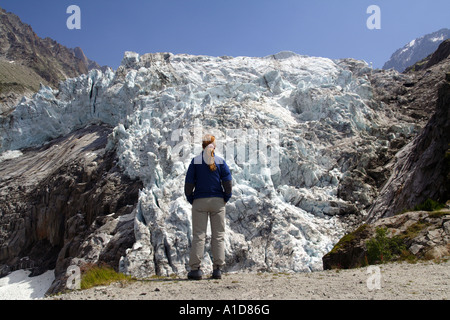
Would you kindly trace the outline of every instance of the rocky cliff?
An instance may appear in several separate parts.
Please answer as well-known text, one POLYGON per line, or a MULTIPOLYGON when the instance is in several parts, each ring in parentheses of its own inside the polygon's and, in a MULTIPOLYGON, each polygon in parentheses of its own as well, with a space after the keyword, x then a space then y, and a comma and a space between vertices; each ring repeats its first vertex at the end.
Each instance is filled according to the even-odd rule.
POLYGON ((435 105, 434 114, 420 134, 397 154, 389 165, 393 167, 391 176, 381 190, 369 211, 369 221, 374 221, 379 218, 391 216, 406 209, 410 209, 428 199, 444 203, 450 198, 449 177, 450 171, 448 159, 450 151, 450 60, 446 53, 448 45, 444 43, 433 55, 435 57, 440 56, 442 60, 436 62, 424 71, 415 74, 416 78, 429 76, 433 74, 438 76, 433 87, 427 86, 427 91, 436 91, 437 95, 436 99, 430 99, 435 105))

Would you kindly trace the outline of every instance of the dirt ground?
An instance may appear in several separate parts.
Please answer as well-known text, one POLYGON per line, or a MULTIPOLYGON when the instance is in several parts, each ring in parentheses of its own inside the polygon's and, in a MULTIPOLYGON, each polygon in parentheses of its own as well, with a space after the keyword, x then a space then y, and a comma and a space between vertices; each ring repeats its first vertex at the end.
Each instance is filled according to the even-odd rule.
POLYGON ((80 290, 46 298, 48 300, 327 300, 331 299, 338 300, 450 300, 450 261, 437 263, 432 262, 408 263, 393 263, 348 270, 331 270, 308 273, 228 273, 224 274, 221 280, 210 279, 210 275, 205 275, 203 280, 195 281, 184 278, 165 279, 153 279, 113 283, 107 286, 100 286, 85 290, 80 290))

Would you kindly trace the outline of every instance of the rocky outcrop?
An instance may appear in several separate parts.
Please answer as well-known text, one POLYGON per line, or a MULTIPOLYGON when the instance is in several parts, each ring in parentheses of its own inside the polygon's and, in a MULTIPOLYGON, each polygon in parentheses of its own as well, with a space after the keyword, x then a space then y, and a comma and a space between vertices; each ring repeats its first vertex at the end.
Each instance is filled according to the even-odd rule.
POLYGON ((103 125, 89 125, 70 134, 49 142, 41 147, 19 151, 0 163, 0 270, 2 276, 16 269, 23 268, 31 269, 33 276, 55 268, 56 279, 51 291, 57 291, 64 287, 64 278, 67 266, 103 262, 118 270, 120 258, 134 242, 133 213, 142 184, 139 180, 132 180, 125 176, 117 165, 117 161, 114 150, 105 150, 108 136, 111 132, 111 128, 103 125))
MULTIPOLYGON (((324 269, 328 269, 341 268, 346 269, 364 266, 369 264, 368 242, 376 237, 377 230, 381 229, 385 230, 386 237, 390 239, 396 239, 396 243, 403 251, 399 252, 397 256, 393 255, 391 260, 402 259, 407 259, 411 260, 422 259, 439 259, 444 258, 450 255, 450 209, 446 209, 433 212, 421 211, 408 212, 388 218, 384 218, 370 224, 364 224, 354 231, 348 234, 340 240, 332 250, 323 257, 323 265, 324 269)), ((381 256, 381 260, 376 262, 383 262, 381 256)))
POLYGON ((86 57, 86 56, 83 51, 80 47, 76 47, 72 49, 70 47, 69 49, 72 53, 73 51, 74 56, 82 61, 89 71, 94 69, 98 69, 104 71, 105 71, 110 67, 106 66, 101 66, 96 62, 86 57))

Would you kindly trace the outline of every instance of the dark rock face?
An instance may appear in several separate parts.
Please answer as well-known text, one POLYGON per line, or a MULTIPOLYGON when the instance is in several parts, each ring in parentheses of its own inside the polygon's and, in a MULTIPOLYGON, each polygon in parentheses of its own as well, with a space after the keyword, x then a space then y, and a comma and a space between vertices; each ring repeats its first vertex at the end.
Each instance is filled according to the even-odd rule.
POLYGON ((450 97, 449 86, 450 58, 448 56, 448 47, 449 41, 445 41, 431 57, 435 57, 433 63, 427 64, 427 68, 416 71, 412 70, 405 74, 394 74, 393 81, 386 81, 386 73, 375 73, 372 77, 372 84, 375 88, 375 96, 388 106, 391 111, 399 115, 398 119, 417 124, 420 129, 418 134, 412 139, 402 133, 392 140, 387 151, 379 162, 379 166, 368 170, 369 175, 380 182, 376 197, 368 209, 368 220, 372 222, 379 218, 386 217, 414 207, 429 198, 444 203, 449 199, 448 174, 449 169, 447 151, 450 140, 449 115, 450 97))
POLYGON ((117 166, 114 152, 105 150, 107 138, 112 129, 106 126, 92 125, 55 140, 40 148, 25 150, 20 158, 0 162, 0 244, 0 271, 2 276, 18 268, 30 268, 33 276, 54 268, 56 279, 53 289, 58 290, 64 285, 61 281, 68 266, 75 263, 71 260, 75 258, 92 263, 104 262, 117 269, 120 257, 124 254, 125 250, 133 245, 134 241, 133 219, 124 219, 135 207, 142 184, 139 180, 132 180, 126 177, 117 166))
POLYGON ((450 136, 450 81, 444 81, 438 92, 437 108, 436 112, 422 132, 400 152, 396 156, 397 161, 393 169, 393 173, 381 191, 377 199, 372 206, 369 212, 369 220, 374 221, 380 218, 391 216, 405 209, 411 208, 429 198, 444 203, 449 199, 450 193, 448 186, 448 176, 449 172, 448 159, 450 136))
POLYGON ((425 66, 425 69, 429 68, 446 59, 450 56, 450 39, 448 39, 442 43, 441 44, 436 52, 432 54, 429 60, 425 66))
MULTIPOLYGON (((437 110, 438 106, 437 100, 442 93, 438 90, 445 80, 446 71, 450 71, 450 63, 449 59, 445 59, 427 69, 406 74, 400 74, 396 71, 374 70, 369 77, 375 99, 380 102, 380 111, 393 116, 398 122, 393 122, 385 129, 380 129, 372 134, 380 139, 389 141, 383 150, 378 150, 374 154, 366 153, 363 150, 357 154, 347 156, 345 164, 348 168, 346 173, 339 182, 338 197, 351 202, 374 215, 377 209, 373 206, 384 199, 382 193, 392 175, 395 173, 394 166, 397 162, 396 157, 406 152, 404 148, 420 134, 437 110), (410 131, 402 129, 396 124, 402 122, 411 123, 410 131)), ((414 205, 405 208, 400 205, 396 212, 400 212, 405 209, 409 209, 427 199, 418 198, 414 205)), ((353 225, 353 229, 365 221, 367 215, 353 225)), ((446 142, 444 136, 442 143, 446 142)), ((399 190, 395 186, 394 191, 399 190)))

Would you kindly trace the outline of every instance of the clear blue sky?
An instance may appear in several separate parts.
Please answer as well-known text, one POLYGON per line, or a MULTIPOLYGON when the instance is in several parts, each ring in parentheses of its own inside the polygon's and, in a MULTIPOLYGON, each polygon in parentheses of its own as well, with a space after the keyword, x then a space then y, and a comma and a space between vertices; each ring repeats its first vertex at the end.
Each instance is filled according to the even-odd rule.
POLYGON ((42 38, 49 37, 68 47, 81 47, 87 56, 102 65, 109 65, 115 69, 119 66, 125 51, 134 51, 142 54, 152 52, 164 52, 198 54, 217 56, 264 56, 286 50, 307 55, 334 58, 354 58, 372 62, 374 67, 381 68, 394 51, 413 39, 443 28, 450 28, 450 0, 308 0, 160 0, 107 0, 0 0, 0 7, 16 14, 42 38), (65 25, 70 15, 66 13, 67 7, 73 4, 81 8, 81 30, 69 30, 65 25), (365 24, 370 15, 365 12, 370 5, 378 5, 381 10, 381 30, 369 30, 365 24))

